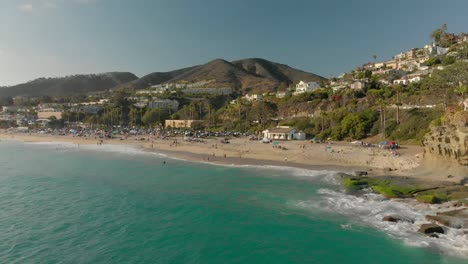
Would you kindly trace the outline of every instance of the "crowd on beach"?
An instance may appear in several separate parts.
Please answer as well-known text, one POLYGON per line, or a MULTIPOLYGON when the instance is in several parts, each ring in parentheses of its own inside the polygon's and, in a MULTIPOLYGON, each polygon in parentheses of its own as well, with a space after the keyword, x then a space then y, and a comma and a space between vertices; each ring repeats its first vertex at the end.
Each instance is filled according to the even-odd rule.
POLYGON ((194 131, 186 129, 177 130, 151 129, 124 127, 116 127, 107 130, 96 128, 40 129, 36 130, 20 131, 4 130, 0 132, 5 136, 30 137, 24 140, 39 141, 67 141, 82 144, 133 144, 149 150, 177 152, 173 155, 188 153, 201 155, 200 159, 207 161, 231 162, 246 162, 246 160, 267 161, 278 161, 289 164, 353 166, 375 167, 379 168, 390 167, 400 170, 416 167, 418 162, 414 157, 415 152, 400 151, 399 146, 393 142, 374 144, 362 142, 342 142, 307 140, 282 141, 278 140, 265 140, 257 134, 233 132, 216 132, 194 131), (399 157, 405 155, 405 160, 399 157))

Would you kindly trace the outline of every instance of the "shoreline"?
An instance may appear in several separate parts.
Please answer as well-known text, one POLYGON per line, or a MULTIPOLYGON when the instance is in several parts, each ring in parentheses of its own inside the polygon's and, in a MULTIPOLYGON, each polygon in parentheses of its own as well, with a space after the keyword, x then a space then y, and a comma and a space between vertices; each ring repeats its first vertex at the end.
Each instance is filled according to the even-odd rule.
MULTIPOLYGON (((422 148, 411 146, 410 150, 404 149, 398 151, 402 153, 402 157, 392 157, 389 151, 376 148, 364 148, 340 142, 331 144, 324 144, 310 143, 306 141, 283 141, 278 144, 288 150, 273 148, 273 144, 266 144, 242 138, 235 138, 228 144, 219 143, 219 139, 204 139, 204 143, 182 141, 182 138, 172 138, 168 140, 157 139, 145 140, 138 140, 134 138, 125 139, 107 139, 103 141, 102 145, 131 145, 148 152, 157 152, 178 158, 182 158, 196 162, 200 161, 223 165, 269 165, 292 167, 305 169, 330 168, 342 171, 359 170, 367 171, 373 175, 389 174, 393 175, 406 176, 410 170, 419 167, 422 148)), ((0 132, 0 140, 18 140, 24 142, 64 142, 85 145, 91 145, 98 144, 99 139, 83 138, 68 136, 58 136, 35 134, 30 135, 18 133, 8 134, 0 132)))
MULTIPOLYGON (((453 175, 448 178, 449 173, 446 166, 436 167, 430 162, 423 161, 423 148, 418 146, 406 146, 395 151, 377 148, 364 147, 342 142, 337 142, 332 144, 316 143, 311 143, 307 141, 279 141, 280 149, 271 144, 265 144, 258 141, 250 141, 244 138, 233 138, 229 144, 223 144, 217 139, 204 139, 204 143, 183 141, 180 137, 164 140, 144 135, 145 140, 138 140, 134 136, 127 139, 116 138, 103 140, 102 145, 130 145, 148 152, 155 152, 178 158, 196 162, 207 162, 222 165, 250 165, 279 166, 313 170, 328 169, 339 171, 365 171, 371 176, 398 176, 409 177, 432 182, 436 181, 459 182, 464 175, 453 175)), ((93 138, 73 137, 69 135, 61 136, 42 134, 4 133, 0 132, 0 140, 17 140, 25 142, 64 142, 85 145, 99 145, 100 138, 93 138)))
MULTIPOLYGON (((387 199, 368 190, 361 194, 344 192, 324 191, 323 195, 332 199, 342 200, 342 203, 331 203, 337 210, 354 217, 356 212, 360 212, 364 215, 357 218, 382 231, 396 236, 406 241, 410 240, 419 244, 430 243, 438 243, 434 249, 441 250, 446 254, 463 258, 467 258, 467 246, 466 235, 467 229, 458 229, 442 224, 436 220, 430 220, 427 216, 439 217, 440 213, 462 210, 468 211, 468 207, 452 203, 434 204, 429 204, 412 199, 387 199), (446 231, 441 234, 424 234, 417 230, 423 225, 429 223, 435 223, 446 231), (368 211, 368 206, 382 207, 377 212, 368 211), (448 243, 454 239, 459 240, 461 245, 448 243), (385 220, 381 217, 392 217, 394 221, 385 220), (350 208, 346 207, 350 201, 355 205, 350 208), (397 227, 404 228, 400 231, 395 231, 397 227), (411 222, 407 222, 410 215, 411 222)), ((152 148, 147 141, 123 140, 106 140, 103 145, 114 146, 127 146, 140 150, 144 153, 153 153, 165 155, 169 158, 179 159, 190 162, 224 166, 245 166, 272 167, 310 170, 315 171, 328 171, 340 173, 351 174, 355 171, 360 170, 368 171, 371 169, 370 178, 379 178, 384 177, 380 170, 363 166, 352 166, 329 163, 315 164, 311 163, 307 164, 286 161, 253 159, 249 157, 229 157, 208 155, 212 149, 207 146, 203 147, 204 153, 190 152, 180 146, 171 148, 152 148)), ((0 133, 0 140, 10 140, 28 143, 49 143, 83 145, 97 145, 93 140, 63 136, 54 137, 48 136, 9 135, 9 138, 0 133)), ((434 179, 422 180, 418 177, 408 178, 410 176, 395 175, 391 176, 403 182, 421 181, 421 184, 436 184, 434 179)), ((99 150, 98 145, 93 150, 99 150)), ((163 141, 167 143, 171 141, 163 141)))

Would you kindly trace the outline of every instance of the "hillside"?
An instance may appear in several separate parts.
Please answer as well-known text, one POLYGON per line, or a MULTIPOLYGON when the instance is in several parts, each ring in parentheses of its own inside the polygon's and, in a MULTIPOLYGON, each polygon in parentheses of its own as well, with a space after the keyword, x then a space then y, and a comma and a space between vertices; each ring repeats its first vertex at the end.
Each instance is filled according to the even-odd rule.
POLYGON ((41 96, 45 95, 50 96, 62 96, 82 93, 104 91, 121 84, 136 80, 138 77, 131 73, 127 72, 108 72, 110 73, 82 75, 77 75, 55 78, 41 78, 22 84, 6 87, 0 87, 0 97, 29 96, 41 96))
POLYGON ((231 87, 239 89, 242 93, 274 91, 281 83, 288 85, 296 83, 301 80, 308 81, 315 81, 320 82, 326 79, 318 75, 295 69, 283 64, 279 64, 262 59, 253 58, 255 59, 247 59, 230 62, 220 59, 213 60, 205 64, 164 73, 158 72, 152 73, 132 82, 119 86, 134 89, 142 89, 153 85, 165 83, 192 82, 206 81, 211 80, 209 87, 231 87))

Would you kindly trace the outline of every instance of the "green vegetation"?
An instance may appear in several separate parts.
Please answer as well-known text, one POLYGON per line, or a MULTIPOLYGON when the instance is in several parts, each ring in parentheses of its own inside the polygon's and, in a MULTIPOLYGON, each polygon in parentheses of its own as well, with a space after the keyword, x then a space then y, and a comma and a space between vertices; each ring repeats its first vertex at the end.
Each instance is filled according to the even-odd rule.
POLYGON ((438 196, 435 194, 421 194, 423 195, 418 195, 416 196, 416 200, 420 202, 432 204, 440 203, 448 201, 448 197, 444 196, 438 196))
POLYGON ((458 201, 464 204, 468 204, 468 187, 462 185, 458 185, 447 183, 433 183, 421 181, 414 179, 407 179, 400 177, 369 177, 365 176, 361 177, 356 177, 349 175, 341 174, 341 183, 347 192, 353 193, 366 188, 371 188, 374 192, 382 195, 388 198, 414 198, 418 201, 431 204, 447 202, 448 201, 458 201))
MULTIPOLYGON (((69 95, 56 97, 48 96, 41 96, 26 100, 8 97, 1 98, 0 105, 18 105, 31 107, 40 103, 73 103, 94 101, 104 98, 111 98, 110 102, 106 104, 96 113, 82 112, 64 104, 63 122, 52 121, 50 125, 56 127, 71 122, 83 122, 95 126, 107 127, 118 126, 132 126, 154 128, 163 125, 166 119, 182 119, 201 120, 193 124, 193 129, 199 130, 253 132, 257 133, 266 128, 278 125, 290 125, 304 131, 309 138, 340 140, 359 140, 372 137, 376 140, 392 140, 409 143, 419 144, 431 125, 444 125, 443 115, 448 112, 460 110, 459 102, 465 98, 468 93, 468 61, 468 43, 457 43, 455 35, 447 32, 447 26, 445 24, 430 35, 439 46, 450 48, 446 55, 428 55, 426 65, 431 66, 433 72, 420 81, 404 85, 392 85, 393 80, 401 78, 401 72, 395 71, 374 74, 368 69, 360 67, 346 74, 341 79, 333 78, 335 82, 344 82, 345 86, 357 79, 365 80, 367 84, 363 90, 354 90, 347 88, 335 90, 325 85, 321 89, 293 96, 290 90, 298 80, 314 80, 324 84, 324 79, 318 76, 293 69, 286 66, 259 59, 251 59, 236 61, 231 63, 221 60, 216 60, 202 65, 166 73, 154 73, 139 79, 129 73, 115 73, 110 75, 114 81, 110 81, 107 75, 77 76, 52 79, 41 79, 15 88, 15 94, 5 93, 12 96, 39 86, 38 92, 65 92, 64 88, 71 84, 74 88, 66 91, 69 95), (187 84, 194 80, 209 80, 210 85, 229 85, 234 89, 234 93, 230 95, 185 94, 180 87, 173 91, 143 96, 136 96, 134 89, 148 88, 151 84, 168 82, 175 79, 178 84, 187 84), (144 105, 137 105, 138 97, 149 101, 157 99, 176 100, 179 104, 178 109, 150 109, 144 105), (77 91, 90 92, 95 90, 87 84, 108 88, 116 83, 120 88, 112 92, 93 93, 86 95, 77 91), (241 96, 247 93, 263 94, 263 100, 251 102, 241 96), (283 98, 277 98, 273 92, 288 91, 283 98), (268 73, 264 77, 256 74, 258 70, 268 73)), ((376 190, 394 195, 386 186, 379 186, 376 190)), ((417 56, 423 56, 427 51, 419 50, 417 56)))

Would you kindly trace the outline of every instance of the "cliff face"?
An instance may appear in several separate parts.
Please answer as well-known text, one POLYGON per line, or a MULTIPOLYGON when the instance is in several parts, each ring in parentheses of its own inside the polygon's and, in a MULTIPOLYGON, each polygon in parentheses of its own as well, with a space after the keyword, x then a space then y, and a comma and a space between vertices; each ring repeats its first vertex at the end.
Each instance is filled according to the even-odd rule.
POLYGON ((435 126, 431 127, 431 131, 427 134, 423 140, 424 150, 424 157, 433 157, 456 163, 466 168, 468 177, 468 111, 460 112, 449 118, 450 122, 440 126, 435 126))

